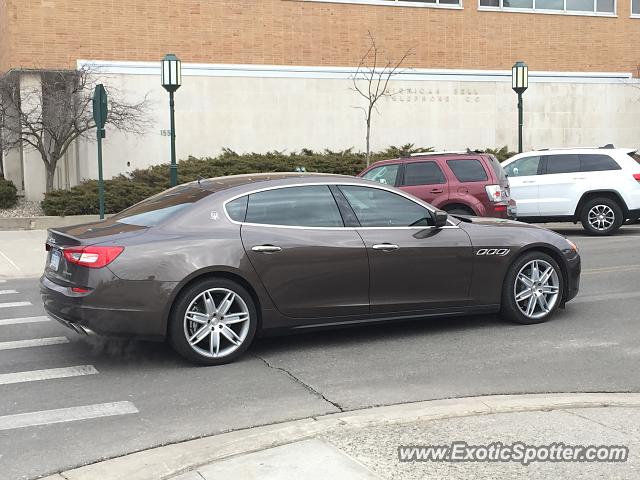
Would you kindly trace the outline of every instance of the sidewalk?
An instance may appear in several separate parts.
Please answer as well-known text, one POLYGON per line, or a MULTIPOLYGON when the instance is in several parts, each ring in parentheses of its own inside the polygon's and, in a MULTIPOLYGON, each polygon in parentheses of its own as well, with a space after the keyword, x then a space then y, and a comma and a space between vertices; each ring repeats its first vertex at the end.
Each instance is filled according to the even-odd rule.
POLYGON ((474 479, 621 478, 640 478, 640 393, 503 395, 423 402, 353 411, 243 430, 156 448, 64 472, 47 478, 51 480, 209 480, 224 478, 273 480, 324 479, 338 480, 421 479, 474 479), (526 466, 518 462, 400 462, 398 455, 398 446, 419 446, 448 445, 456 441, 463 441, 470 445, 488 445, 496 441, 508 446, 516 441, 538 446, 559 443, 566 445, 616 445, 630 448, 627 462, 534 462, 526 466))
POLYGON ((47 236, 47 230, 35 230, 19 231, 0 231, 0 279, 10 279, 34 277, 39 277, 43 272, 46 259, 45 243, 47 236))

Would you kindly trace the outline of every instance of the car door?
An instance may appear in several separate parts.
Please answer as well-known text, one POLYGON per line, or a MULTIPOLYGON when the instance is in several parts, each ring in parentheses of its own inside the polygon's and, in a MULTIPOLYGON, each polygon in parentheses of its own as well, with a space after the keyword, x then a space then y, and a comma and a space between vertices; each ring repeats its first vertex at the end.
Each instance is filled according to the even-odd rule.
MULTIPOLYGON (((249 194, 246 209, 246 215, 241 227, 241 237, 245 251, 268 293, 279 311, 287 316, 295 318, 314 318, 367 313, 369 308, 368 288, 369 280, 369 270, 367 253, 362 240, 355 230, 344 228, 343 219, 329 187, 325 185, 308 185, 276 188, 249 194)), ((234 205, 230 202, 227 206, 227 211, 233 211, 234 205)))
POLYGON ((580 171, 580 159, 578 154, 556 154, 543 156, 543 174, 539 178, 538 202, 541 217, 573 215, 582 191, 585 177, 580 171))
POLYGON ((620 175, 621 167, 610 155, 604 154, 580 154, 580 173, 582 188, 581 192, 593 190, 613 189, 624 188, 620 183, 620 175))
POLYGON ((435 161, 421 161, 419 162, 410 162, 405 164, 401 182, 400 181, 401 189, 419 198, 424 201, 436 206, 440 206, 445 204, 449 197, 449 186, 443 172, 435 161))
POLYGON ((364 241, 369 256, 370 274, 370 295, 371 313, 420 312, 463 304, 468 299, 473 259, 470 239, 465 231, 452 224, 443 228, 433 228, 432 212, 424 206, 409 198, 386 189, 366 186, 341 185, 340 190, 353 210, 360 225, 356 229, 364 241))
POLYGON ((538 205, 539 199, 539 175, 542 165, 542 157, 537 155, 520 158, 503 167, 508 177, 511 196, 517 203, 517 213, 518 217, 534 217, 540 215, 540 210, 538 205))

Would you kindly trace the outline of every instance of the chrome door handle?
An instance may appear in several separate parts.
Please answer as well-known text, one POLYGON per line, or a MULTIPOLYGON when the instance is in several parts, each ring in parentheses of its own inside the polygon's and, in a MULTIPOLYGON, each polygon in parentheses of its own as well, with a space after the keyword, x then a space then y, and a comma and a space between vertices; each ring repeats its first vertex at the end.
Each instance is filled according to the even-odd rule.
POLYGON ((522 181, 523 184, 532 184, 537 182, 533 180, 531 181, 522 181))
POLYGON ((384 244, 375 244, 371 247, 375 250, 390 251, 399 249, 399 246, 394 244, 386 243, 382 243, 384 244))
POLYGON ((585 177, 573 177, 573 180, 581 180, 585 179, 585 177))
POLYGON ((270 245, 258 245, 260 246, 256 246, 252 247, 252 251, 256 252, 265 253, 272 253, 279 252, 283 249, 281 247, 270 245))

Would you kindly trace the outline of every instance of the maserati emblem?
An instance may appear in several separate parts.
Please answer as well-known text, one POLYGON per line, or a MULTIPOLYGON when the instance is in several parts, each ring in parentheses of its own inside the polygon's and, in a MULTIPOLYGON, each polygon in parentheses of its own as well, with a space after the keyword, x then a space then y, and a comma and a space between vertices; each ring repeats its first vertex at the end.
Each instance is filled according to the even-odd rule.
POLYGON ((219 215, 217 211, 211 211, 210 214, 210 219, 216 221, 219 219, 219 215))

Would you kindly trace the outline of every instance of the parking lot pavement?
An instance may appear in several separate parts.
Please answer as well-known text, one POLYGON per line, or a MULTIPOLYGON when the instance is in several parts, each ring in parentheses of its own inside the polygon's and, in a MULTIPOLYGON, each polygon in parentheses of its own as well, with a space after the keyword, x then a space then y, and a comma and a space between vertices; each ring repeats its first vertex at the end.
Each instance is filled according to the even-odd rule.
POLYGON ((0 279, 32 278, 41 275, 46 256, 45 247, 45 243, 47 236, 46 230, 34 230, 30 231, 0 231, 0 279))
POLYGON ((134 451, 226 431, 359 408, 424 400, 500 393, 543 392, 640 392, 640 378, 637 367, 640 356, 640 332, 636 325, 640 301, 637 286, 640 273, 640 226, 625 227, 618 235, 608 238, 584 237, 580 229, 564 226, 562 232, 579 243, 584 264, 580 296, 548 323, 531 326, 511 325, 494 316, 465 317, 391 324, 259 340, 239 362, 219 368, 196 368, 177 357, 165 345, 138 342, 86 340, 44 317, 36 279, 6 279, 0 285, 0 389, 0 472, 8 479, 27 479, 134 451))

